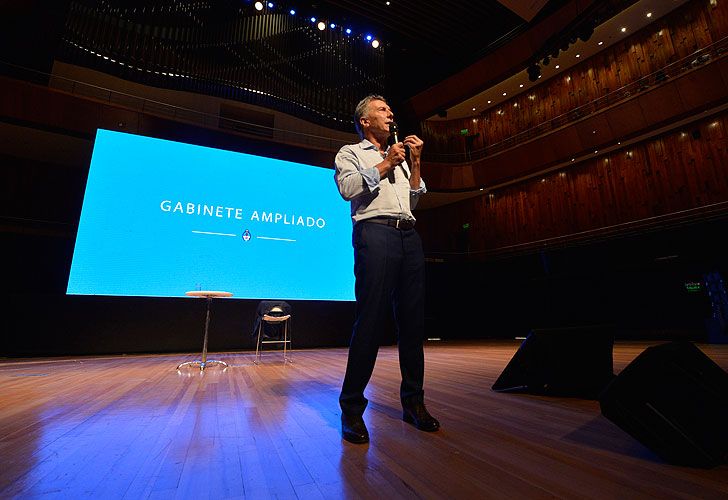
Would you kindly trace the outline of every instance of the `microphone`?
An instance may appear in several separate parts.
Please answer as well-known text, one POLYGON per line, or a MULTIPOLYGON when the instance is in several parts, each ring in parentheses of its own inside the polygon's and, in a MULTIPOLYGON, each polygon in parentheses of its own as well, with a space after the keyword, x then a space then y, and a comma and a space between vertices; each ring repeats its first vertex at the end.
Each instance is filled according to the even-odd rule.
POLYGON ((393 135, 394 143, 398 143, 399 142, 398 137, 398 126, 395 122, 391 122, 390 125, 389 130, 390 128, 390 133, 393 135))
MULTIPOLYGON (((398 137, 398 126, 395 122, 391 122, 389 128, 391 134, 393 138, 395 144, 399 142, 398 137)), ((395 181, 394 174, 394 170, 391 170, 388 174, 387 176, 390 183, 394 183, 395 181)))
MULTIPOLYGON (((398 126, 395 122, 391 122, 390 125, 390 133, 391 133, 393 137, 394 143, 398 143, 399 142, 398 135, 398 126)), ((409 155, 409 146, 405 145, 405 157, 406 159, 409 155)))

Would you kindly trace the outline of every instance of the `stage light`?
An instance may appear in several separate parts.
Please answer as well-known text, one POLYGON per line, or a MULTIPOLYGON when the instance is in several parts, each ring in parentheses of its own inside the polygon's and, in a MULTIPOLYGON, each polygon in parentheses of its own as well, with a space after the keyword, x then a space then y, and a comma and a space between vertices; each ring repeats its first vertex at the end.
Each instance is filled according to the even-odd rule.
POLYGON ((290 15, 295 15, 296 13, 297 12, 293 9, 292 9, 289 11, 290 15))
POLYGON ((274 6, 275 5, 271 2, 267 2, 269 3, 267 4, 268 8, 273 8, 274 6))
POLYGON ((320 31, 324 31, 326 28, 326 24, 322 21, 320 21, 317 25, 317 26, 320 31))
POLYGON ((367 41, 371 41, 373 37, 372 36, 372 35, 367 34, 365 37, 365 38, 367 41))
POLYGON ((330 26, 331 29, 335 29, 336 26, 335 23, 331 23, 330 26))
POLYGON ((311 17, 310 20, 313 24, 314 23, 316 22, 316 18, 315 17, 311 17))
POLYGON ((350 28, 346 28, 348 29, 345 29, 345 32, 348 36, 349 35, 353 32, 352 31, 350 28))
POLYGON ((376 49, 377 48, 380 46, 380 42, 376 39, 373 39, 371 43, 372 47, 376 49))
POLYGON ((578 36, 581 41, 586 42, 590 39, 592 35, 594 30, 592 26, 586 26, 581 29, 578 36))
POLYGON ((541 73, 541 68, 537 64, 533 64, 527 68, 527 72, 529 80, 529 81, 534 82, 538 79, 541 73))
POLYGON ((256 3, 255 1, 254 7, 256 10, 261 11, 264 7, 263 3, 259 1, 257 1, 256 3))

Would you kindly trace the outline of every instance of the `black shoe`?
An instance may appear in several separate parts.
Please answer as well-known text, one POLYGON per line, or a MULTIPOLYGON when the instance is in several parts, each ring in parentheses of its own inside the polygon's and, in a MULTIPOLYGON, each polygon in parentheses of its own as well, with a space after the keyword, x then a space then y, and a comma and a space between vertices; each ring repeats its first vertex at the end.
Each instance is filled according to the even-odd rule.
POLYGON ((369 435, 363 419, 361 415, 347 415, 342 413, 341 417, 342 425, 342 436, 345 440, 355 444, 361 444, 369 442, 369 435))
POLYGON ((439 421, 432 416, 427 410, 424 403, 414 403, 412 404, 403 406, 403 420, 408 423, 413 424, 417 429, 428 432, 436 432, 440 427, 439 421))

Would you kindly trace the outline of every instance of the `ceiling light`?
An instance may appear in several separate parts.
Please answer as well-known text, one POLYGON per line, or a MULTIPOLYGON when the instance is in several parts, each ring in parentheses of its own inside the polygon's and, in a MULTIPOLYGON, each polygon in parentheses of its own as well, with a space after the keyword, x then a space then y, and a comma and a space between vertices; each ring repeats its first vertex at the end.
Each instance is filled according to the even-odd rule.
POLYGON ((324 31, 326 28, 326 24, 322 21, 320 21, 317 25, 317 26, 320 31, 324 31))
POLYGON ((651 18, 652 16, 652 12, 648 12, 646 15, 647 18, 651 18))
POLYGON ((263 3, 259 1, 257 1, 256 3, 255 1, 254 7, 256 10, 261 11, 264 7, 263 3))
POLYGON ((490 103, 493 101, 489 100, 487 102, 488 104, 492 104, 490 103))
POLYGON ((603 45, 604 42, 603 41, 599 41, 598 44, 599 46, 603 45))
POLYGON ((472 111, 476 111, 476 107, 474 107, 473 106, 472 111))
POLYGON ((503 92, 502 95, 505 96, 507 95, 507 92, 503 92))
POLYGON ((520 84, 519 87, 522 88, 524 87, 524 84, 520 84))
POLYGON ((380 46, 380 42, 376 39, 373 39, 371 43, 372 47, 376 49, 377 48, 380 46))
POLYGON ((559 69, 560 67, 561 66, 557 64, 555 67, 555 69, 559 69))
POLYGON ((580 54, 576 54, 575 58, 576 56, 576 58, 580 58, 580 54))
POLYGON ((622 27, 621 29, 621 33, 622 31, 623 33, 627 31, 627 28, 626 27, 622 27))

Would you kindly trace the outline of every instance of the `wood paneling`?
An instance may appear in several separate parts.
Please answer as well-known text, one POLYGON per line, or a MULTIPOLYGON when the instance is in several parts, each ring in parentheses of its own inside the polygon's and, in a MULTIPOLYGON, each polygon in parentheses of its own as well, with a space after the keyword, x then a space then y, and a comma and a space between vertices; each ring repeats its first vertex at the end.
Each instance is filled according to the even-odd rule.
MULTIPOLYGON (((595 100, 651 74, 682 58, 723 38, 728 35, 728 3, 719 1, 714 8, 706 1, 690 2, 669 15, 628 38, 528 92, 517 96, 485 112, 474 123, 472 118, 444 121, 426 121, 422 123, 423 137, 430 153, 464 153, 464 144, 460 141, 453 141, 461 129, 467 128, 479 136, 473 145, 473 151, 507 140, 516 134, 537 126, 595 100)), ((694 73, 689 80, 682 80, 679 90, 683 105, 690 107, 698 100, 706 101, 706 92, 714 99, 719 94, 725 95, 728 79, 713 75, 708 78, 694 73)), ((664 96, 659 89, 649 97, 653 101, 647 108, 654 116, 661 115, 660 121, 668 117, 673 109, 674 102, 666 99, 674 90, 664 89, 664 96)), ((573 114, 570 119, 575 120, 581 117, 573 114)), ((645 79, 645 86, 652 82, 645 79)))
POLYGON ((521 245, 551 238, 576 236, 584 232, 595 231, 728 201, 728 156, 726 136, 728 116, 724 113, 718 117, 708 119, 675 132, 592 159, 534 179, 516 184, 459 203, 416 213, 419 227, 429 253, 457 251, 450 236, 456 233, 463 222, 470 222, 470 249, 472 253, 489 252, 513 245, 521 245))
POLYGON ((664 127, 671 121, 686 119, 723 104, 728 100, 728 81, 722 81, 722 64, 728 64, 728 57, 713 64, 703 65, 682 74, 666 85, 651 88, 605 110, 591 114, 577 122, 558 128, 551 132, 464 165, 455 163, 435 163, 426 159, 424 166, 426 172, 435 171, 438 181, 428 184, 432 190, 462 190, 495 185, 533 173, 542 171, 558 163, 567 162, 574 157, 579 157, 613 145, 628 138, 646 134, 652 129, 664 127), (686 105, 679 90, 688 87, 692 83, 701 87, 691 92, 690 106, 686 105), (465 168, 473 170, 475 184, 463 184, 461 172, 465 168), (703 82, 710 82, 715 88, 700 92, 703 82), (689 77, 690 83, 683 86, 681 81, 689 77))

